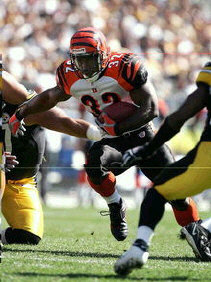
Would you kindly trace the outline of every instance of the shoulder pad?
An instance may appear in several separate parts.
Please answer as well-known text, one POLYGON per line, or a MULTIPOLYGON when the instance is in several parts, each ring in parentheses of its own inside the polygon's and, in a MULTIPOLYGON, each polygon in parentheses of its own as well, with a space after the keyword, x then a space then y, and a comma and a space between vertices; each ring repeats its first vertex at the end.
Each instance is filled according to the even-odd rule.
POLYGON ((71 95, 71 91, 70 89, 73 83, 80 79, 76 74, 74 69, 72 65, 70 60, 67 60, 60 64, 61 65, 57 68, 56 75, 56 79, 58 87, 63 90, 65 94, 70 95, 71 95))
POLYGON ((67 78, 65 74, 66 61, 64 61, 64 62, 60 64, 60 65, 57 69, 56 74, 56 78, 57 84, 66 94, 70 94, 68 92, 68 83, 67 78))
POLYGON ((208 62, 200 71, 196 80, 196 84, 199 85, 199 83, 201 83, 205 84, 209 86, 211 86, 211 62, 208 62))
POLYGON ((120 73, 123 78, 134 88, 138 88, 142 86, 147 80, 148 73, 143 64, 141 60, 140 56, 130 53, 126 53, 128 54, 125 54, 121 61, 120 69, 120 73))

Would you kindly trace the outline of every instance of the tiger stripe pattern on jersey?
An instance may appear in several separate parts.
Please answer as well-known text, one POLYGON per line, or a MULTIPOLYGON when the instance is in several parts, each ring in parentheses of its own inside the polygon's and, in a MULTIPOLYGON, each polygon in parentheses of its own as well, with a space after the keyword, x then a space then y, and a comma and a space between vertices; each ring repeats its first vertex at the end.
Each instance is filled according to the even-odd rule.
POLYGON ((57 75, 57 83, 59 83, 59 84, 62 89, 66 89, 68 86, 68 82, 67 82, 64 70, 65 68, 63 66, 64 63, 63 63, 58 67, 56 77, 57 75))
POLYGON ((135 88, 141 87, 141 85, 142 85, 147 81, 148 73, 143 65, 143 64, 139 56, 136 55, 131 53, 127 53, 129 54, 125 54, 125 55, 122 59, 120 67, 120 72, 123 78, 128 82, 135 88))

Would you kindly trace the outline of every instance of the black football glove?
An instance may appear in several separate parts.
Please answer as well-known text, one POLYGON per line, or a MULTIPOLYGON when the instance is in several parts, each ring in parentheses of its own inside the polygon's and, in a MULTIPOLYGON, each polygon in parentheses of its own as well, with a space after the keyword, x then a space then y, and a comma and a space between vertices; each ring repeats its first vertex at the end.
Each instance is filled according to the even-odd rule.
POLYGON ((151 156, 151 154, 147 149, 148 143, 147 143, 142 146, 140 146, 127 150, 124 154, 122 160, 122 166, 125 167, 130 167, 139 164, 143 161, 151 156))

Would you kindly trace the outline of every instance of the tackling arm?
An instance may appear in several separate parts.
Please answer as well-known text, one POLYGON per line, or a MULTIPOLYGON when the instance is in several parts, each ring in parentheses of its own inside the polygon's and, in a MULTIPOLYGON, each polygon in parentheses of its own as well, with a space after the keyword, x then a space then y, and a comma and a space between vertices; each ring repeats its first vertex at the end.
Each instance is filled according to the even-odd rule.
POLYGON ((43 92, 39 95, 35 96, 31 99, 20 106, 14 115, 10 118, 9 122, 9 126, 12 134, 16 136, 19 134, 24 135, 25 128, 24 128, 23 124, 23 119, 28 116, 28 115, 46 111, 47 110, 55 106, 59 101, 63 101, 68 99, 70 96, 65 94, 58 86, 55 87, 47 90, 43 92))
POLYGON ((205 107, 207 103, 209 92, 208 86, 201 84, 192 94, 188 96, 188 97, 182 106, 175 112, 167 117, 155 136, 150 142, 140 147, 137 147, 133 149, 126 151, 123 157, 123 166, 129 167, 136 164, 146 158, 150 156, 161 146, 179 132, 180 129, 187 120, 192 117, 198 112, 205 107))
POLYGON ((204 84, 200 84, 196 90, 191 94, 189 95, 182 106, 175 112, 168 116, 168 122, 171 127, 172 128, 177 131, 181 130, 180 129, 187 120, 195 115, 206 106, 207 101, 208 97, 208 86, 204 84))
POLYGON ((205 107, 207 102, 209 92, 208 90, 208 86, 203 84, 200 84, 196 90, 191 94, 188 97, 182 106, 175 112, 167 117, 157 133, 150 143, 148 144, 147 149, 151 154, 155 151, 166 142, 179 132, 184 123, 190 118, 194 116, 194 115, 205 107))
MULTIPOLYGON (((73 119, 67 116, 61 109, 55 107, 47 111, 38 113, 37 114, 29 115, 24 119, 25 123, 29 126, 34 124, 38 124, 51 130, 57 131, 66 134, 82 138, 87 138, 91 140, 97 141, 101 139, 101 134, 97 127, 83 120, 79 119, 73 119)), ((26 88, 16 80, 13 76, 8 73, 4 71, 3 74, 3 80, 4 84, 3 93, 3 99, 8 103, 16 105, 23 103, 28 99, 29 94, 26 88)), ((64 100, 71 96, 65 94, 57 87, 45 91, 41 94, 37 95, 33 98, 27 102, 22 107, 29 104, 35 105, 35 109, 39 104, 41 100, 43 106, 38 110, 41 111, 46 107, 50 107, 59 101, 64 100), (37 98, 41 96, 41 99, 37 98)), ((31 107, 27 107, 28 110, 31 107)))
POLYGON ((25 103, 19 108, 18 113, 19 117, 24 118, 28 115, 46 111, 54 107, 58 102, 63 101, 64 101, 70 98, 70 96, 66 94, 57 86, 56 87, 49 89, 34 97, 26 103, 25 103))
POLYGON ((48 111, 31 115, 24 119, 26 125, 38 124, 46 128, 66 134, 77 137, 82 138, 88 138, 91 140, 97 141, 101 139, 101 134, 98 128, 95 126, 83 120, 79 119, 74 119, 67 116, 64 111, 58 108, 54 107, 48 111))

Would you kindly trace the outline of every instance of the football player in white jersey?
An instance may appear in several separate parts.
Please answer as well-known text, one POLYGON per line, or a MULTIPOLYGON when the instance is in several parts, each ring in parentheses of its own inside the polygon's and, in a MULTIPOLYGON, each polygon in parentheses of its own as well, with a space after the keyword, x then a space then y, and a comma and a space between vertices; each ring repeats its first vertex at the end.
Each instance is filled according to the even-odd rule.
MULTIPOLYGON (((121 167, 122 155, 126 150, 135 146, 142 145, 152 139, 154 133, 150 123, 158 114, 157 98, 153 87, 148 78, 148 73, 144 66, 140 57, 132 53, 111 53, 104 36, 100 31, 90 27, 79 29, 72 37, 70 43, 70 58, 62 63, 57 70, 57 86, 47 90, 20 107, 16 113, 10 118, 11 133, 16 134, 24 118, 30 114, 45 111, 55 106, 58 102, 66 100, 73 97, 80 101, 86 108, 90 112, 95 116, 102 129, 109 135, 101 141, 93 144, 88 153, 87 163, 85 167, 91 187, 105 199, 108 205, 110 213, 111 231, 114 237, 119 241, 123 240, 127 237, 128 231, 125 214, 125 205, 115 186, 116 182, 115 176, 120 174, 127 169, 121 167), (126 101, 136 105, 136 109, 132 115, 124 121, 117 123, 103 112, 104 124, 100 123, 100 118, 103 110, 110 105, 120 101, 126 101)), ((158 175, 162 168, 171 163, 174 159, 170 151, 166 145, 163 145, 152 158, 143 163, 140 168, 147 177, 153 181, 156 175, 158 175)), ((185 225, 190 222, 198 220, 197 212, 193 201, 180 200, 172 202, 176 218, 180 225, 185 225)))

